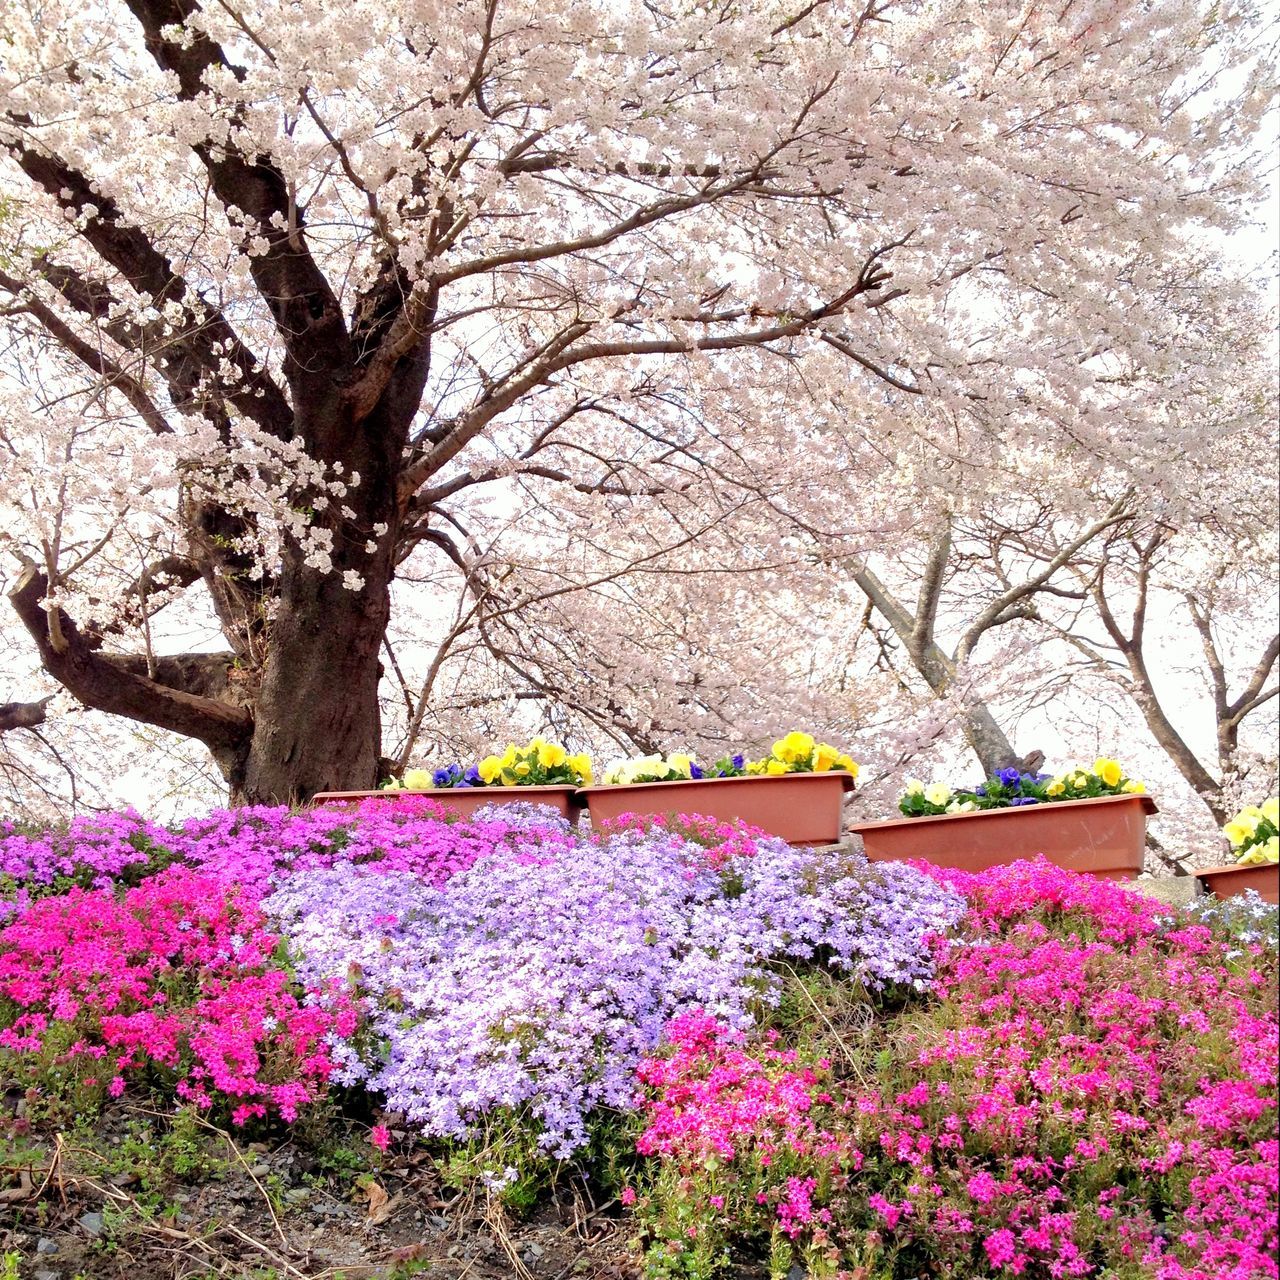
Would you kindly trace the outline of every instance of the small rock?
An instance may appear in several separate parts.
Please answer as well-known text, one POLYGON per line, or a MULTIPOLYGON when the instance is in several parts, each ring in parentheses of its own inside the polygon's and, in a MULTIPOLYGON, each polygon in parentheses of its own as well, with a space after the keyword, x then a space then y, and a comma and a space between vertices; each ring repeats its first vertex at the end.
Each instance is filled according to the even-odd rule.
POLYGON ((426 1219, 429 1224, 438 1231, 442 1231, 449 1227, 449 1221, 447 1217, 437 1214, 428 1214, 426 1219))
POLYGON ((104 1218, 102 1213, 97 1211, 84 1213, 78 1220, 78 1224, 91 1235, 96 1236, 102 1233, 104 1226, 104 1218))
POLYGON ((526 1261, 536 1260, 543 1256, 544 1250, 540 1245, 535 1242, 530 1242, 526 1248, 526 1261))
POLYGON ((284 1197, 287 1202, 294 1204, 299 1204, 304 1203, 312 1199, 315 1193, 310 1187, 294 1187, 287 1190, 284 1197))
POLYGON ((33 1280, 61 1280, 59 1273, 48 1270, 39 1270, 34 1273, 33 1280))
POLYGON ((810 1274, 807 1268, 802 1265, 797 1263, 792 1265, 787 1274, 786 1280, 808 1280, 810 1274))
POLYGON ((37 1244, 36 1250, 38 1254, 47 1255, 53 1254, 58 1252, 58 1246, 56 1242, 47 1238, 41 1238, 37 1244))
POLYGON ((1147 897, 1153 898, 1172 906, 1184 907, 1193 905, 1202 894, 1202 888, 1195 876, 1159 877, 1143 874, 1134 880, 1114 882, 1120 887, 1147 897))
POLYGON ((251 1166, 250 1171, 253 1176, 260 1178, 268 1176, 271 1172, 270 1165, 260 1162, 251 1166))

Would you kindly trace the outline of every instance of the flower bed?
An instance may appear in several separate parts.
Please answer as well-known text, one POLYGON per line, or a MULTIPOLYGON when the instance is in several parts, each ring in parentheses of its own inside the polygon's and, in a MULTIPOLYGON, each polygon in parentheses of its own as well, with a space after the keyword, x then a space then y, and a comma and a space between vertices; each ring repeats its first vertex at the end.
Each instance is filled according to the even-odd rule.
POLYGON ((1226 940, 1204 924, 1168 920, 1156 904, 1040 863, 945 879, 971 903, 963 940, 939 968, 935 1002, 874 1045, 874 1072, 839 1070, 849 1044, 818 1025, 790 1052, 706 1018, 673 1022, 664 1054, 641 1065, 646 1120, 638 1145, 658 1163, 641 1181, 637 1201, 670 1275, 711 1275, 733 1242, 756 1241, 780 1275, 794 1259, 839 1274, 986 1276, 1157 1276, 1169 1280, 1242 1280, 1275 1274, 1277 1185, 1275 956, 1260 941, 1226 940))
POLYGON ((1223 831, 1231 848, 1234 860, 1228 864, 1201 869, 1197 874, 1207 891, 1221 898, 1227 898, 1250 892, 1258 893, 1267 902, 1280 903, 1280 799, 1272 796, 1260 806, 1247 806, 1224 826, 1223 831))
POLYGON ((1184 913, 1036 861, 970 875, 798 848, 738 825, 703 819, 632 821, 586 836, 545 810, 516 802, 466 820, 381 798, 352 811, 256 809, 220 812, 168 832, 130 815, 63 832, 0 831, 10 916, 0 931, 0 1066, 38 1105, 84 1111, 127 1089, 253 1125, 286 1123, 316 1102, 367 1097, 384 1112, 372 1131, 378 1147, 407 1132, 500 1194, 526 1205, 561 1160, 571 1159, 619 1193, 640 1220, 650 1275, 706 1280, 739 1263, 784 1276, 795 1263, 817 1276, 1095 1277, 1230 1280, 1276 1275, 1276 911, 1242 899, 1184 913))

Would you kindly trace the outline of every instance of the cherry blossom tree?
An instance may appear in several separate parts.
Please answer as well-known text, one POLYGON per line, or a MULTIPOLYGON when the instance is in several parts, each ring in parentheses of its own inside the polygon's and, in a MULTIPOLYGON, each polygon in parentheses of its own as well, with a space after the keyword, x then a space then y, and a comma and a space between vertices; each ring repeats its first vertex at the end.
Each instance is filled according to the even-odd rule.
MULTIPOLYGON (((1210 387, 1220 375, 1223 346, 1204 318, 1249 296, 1223 286, 1208 232, 1236 227, 1255 199, 1272 69, 1253 4, 1110 1, 1047 10, 1036 5, 763 2, 727 10, 615 5, 596 0, 367 4, 114 0, 10 4, 0 58, 1 551, 15 570, 8 598, 45 673, 87 707, 189 737, 207 747, 235 797, 294 800, 326 787, 373 784, 383 752, 379 692, 395 582, 446 563, 492 599, 501 579, 476 563, 469 530, 500 520, 514 479, 590 501, 602 521, 700 486, 747 493, 791 528, 823 523, 828 544, 867 520, 827 519, 845 488, 828 468, 851 465, 866 480, 940 467, 960 487, 1001 441, 1036 440, 1037 468, 1091 480, 1115 472, 1157 485, 1169 450, 1188 452, 1210 387), (216 627, 220 646, 171 652, 155 636, 216 627)), ((487 651, 532 670, 514 622, 487 605, 487 651)))

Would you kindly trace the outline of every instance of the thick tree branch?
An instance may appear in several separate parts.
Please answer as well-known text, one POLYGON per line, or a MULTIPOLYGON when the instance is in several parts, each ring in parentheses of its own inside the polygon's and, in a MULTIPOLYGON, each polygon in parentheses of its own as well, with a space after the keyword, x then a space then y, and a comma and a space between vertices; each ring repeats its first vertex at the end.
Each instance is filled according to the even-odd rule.
MULTIPOLYGON (((214 192, 226 210, 238 210, 253 223, 253 234, 264 241, 267 248, 248 257, 250 271, 273 316, 286 352, 285 372, 298 405, 311 395, 331 393, 334 374, 348 374, 354 362, 350 339, 337 298, 306 245, 304 216, 279 168, 264 154, 245 156, 229 146, 199 142, 193 148, 209 174, 214 192)), ((196 0, 125 0, 143 29, 147 48, 159 67, 175 75, 182 99, 196 103, 206 95, 205 74, 213 70, 228 70, 239 79, 243 73, 229 63, 220 47, 205 33, 187 24, 201 10, 196 0), (179 42, 164 33, 170 27, 185 27, 185 37, 179 42)))
MULTIPOLYGON (((23 305, 25 309, 55 342, 103 380, 105 386, 117 390, 132 406, 149 429, 156 435, 171 434, 173 429, 139 380, 125 371, 99 348, 80 337, 48 307, 36 297, 28 294, 23 305)), ((0 287, 17 296, 22 289, 22 284, 0 271, 0 287)))
POLYGON ((1202 798, 1220 824, 1227 819, 1220 800, 1221 784, 1211 775, 1173 724, 1160 700, 1147 664, 1143 647, 1145 614, 1150 564, 1148 555, 1154 552, 1155 546, 1149 542, 1144 550, 1138 576, 1138 593, 1128 634, 1121 626, 1106 596, 1105 565, 1096 575, 1092 591, 1094 601, 1107 632, 1123 656, 1130 675, 1130 692, 1152 735, 1188 783, 1202 798))
POLYGON ((65 613, 55 609, 65 647, 56 649, 50 639, 48 618, 42 602, 48 591, 48 578, 34 566, 27 566, 8 595, 12 605, 35 642, 45 669, 86 706, 150 724, 202 741, 217 752, 241 748, 252 731, 252 716, 247 710, 216 699, 167 686, 131 667, 131 661, 100 654, 65 613))
POLYGON ((46 721, 46 708, 52 696, 33 702, 13 702, 0 704, 0 734, 17 729, 33 729, 46 721))
MULTIPOLYGON (((189 371, 181 377, 185 400, 202 375, 214 388, 224 359, 236 369, 236 379, 229 387, 218 386, 218 393, 266 431, 287 438, 293 416, 280 391, 217 308, 196 294, 169 260, 141 229, 127 222, 113 200, 96 191, 86 176, 58 157, 26 145, 10 144, 8 148, 26 175, 82 224, 81 234, 99 256, 121 274, 135 292, 148 295, 157 308, 174 301, 182 305, 186 319, 162 339, 152 343, 124 341, 120 344, 157 360, 156 369, 168 378, 175 376, 164 367, 163 356, 184 357, 195 363, 199 376, 189 371)), ((85 315, 96 314, 105 320, 110 302, 105 286, 90 284, 71 270, 43 263, 53 285, 85 315)), ((29 121, 14 123, 30 134, 29 121)))
POLYGON ((914 622, 908 648, 914 660, 933 642, 945 571, 952 550, 951 518, 948 513, 943 520, 942 528, 933 540, 921 579, 914 622))

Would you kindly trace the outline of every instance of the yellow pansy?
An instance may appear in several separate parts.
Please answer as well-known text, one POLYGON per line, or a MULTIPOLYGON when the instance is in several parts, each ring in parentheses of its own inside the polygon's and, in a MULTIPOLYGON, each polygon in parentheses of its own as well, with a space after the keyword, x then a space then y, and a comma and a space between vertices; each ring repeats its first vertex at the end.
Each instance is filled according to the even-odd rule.
POLYGON ((771 776, 776 776, 785 774, 789 771, 786 763, 778 759, 769 759, 765 764, 765 772, 771 776))
POLYGON ((503 764, 501 759, 495 755, 490 755, 481 760, 476 768, 483 782, 488 785, 494 783, 502 772, 503 764))
POLYGON ((1231 820, 1224 826, 1223 831, 1233 848, 1238 848, 1248 839, 1252 832, 1248 827, 1236 820, 1231 820))
POLYGON ((815 740, 810 734, 794 731, 773 744, 772 753, 777 759, 791 763, 806 759, 814 749, 815 740))
POLYGON ((401 785, 406 790, 425 790, 434 788, 434 779, 431 771, 417 768, 406 770, 402 776, 401 785))
POLYGON ((841 754, 837 757, 836 764, 837 767, 849 773, 851 777, 856 779, 860 771, 860 767, 851 757, 846 754, 841 754))
POLYGON ((1055 796, 1063 794, 1067 788, 1063 777, 1055 777, 1046 785, 1046 794, 1050 796, 1055 796))
POLYGON ((531 770, 531 766, 528 762, 521 760, 515 764, 513 771, 516 776, 520 778, 527 777, 531 770))
POLYGON ((923 796, 925 791, 925 784, 920 779, 907 779, 905 787, 905 793, 910 796, 923 796))
POLYGON ((1272 797, 1263 802, 1261 807, 1261 811, 1265 819, 1274 825, 1280 826, 1280 797, 1272 797))
POLYGON ((547 769, 556 767, 565 763, 568 757, 564 747, 556 743, 542 742, 537 748, 537 758, 540 766, 547 769))
POLYGON ((691 755, 676 752, 668 757, 666 763, 668 767, 686 779, 691 779, 693 759, 691 755))
POLYGON ((511 768, 515 764, 518 753, 516 746, 512 743, 508 743, 500 760, 504 769, 511 768))
POLYGON ((1099 758, 1094 761, 1093 771, 1107 786, 1116 787, 1123 776, 1123 770, 1117 761, 1106 758, 1099 758))
POLYGON ((591 785, 592 777, 592 765, 590 756, 584 753, 567 757, 566 764, 570 771, 576 774, 581 778, 583 785, 591 785))
POLYGON ((944 806, 950 801, 952 794, 951 789, 944 783, 934 783, 927 787, 924 793, 926 801, 931 805, 944 806))
POLYGON ((1238 860, 1239 865, 1263 865, 1271 863, 1280 862, 1280 836, 1271 838, 1248 849, 1238 860))
POLYGON ((1068 785, 1074 789, 1084 789, 1088 787, 1089 783, 1089 777, 1084 771, 1078 770, 1067 779, 1068 785))
POLYGON ((747 775, 760 775, 765 773, 766 769, 766 760, 748 761, 745 767, 747 775))
POLYGON ((813 770, 817 772, 829 771, 832 767, 838 765, 842 755, 837 749, 826 743, 819 743, 814 750, 813 770))
POLYGON ((1124 785, 1122 789, 1126 794, 1142 794, 1146 792, 1145 784, 1139 780, 1129 780, 1124 785))

